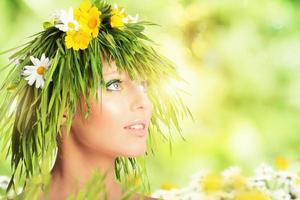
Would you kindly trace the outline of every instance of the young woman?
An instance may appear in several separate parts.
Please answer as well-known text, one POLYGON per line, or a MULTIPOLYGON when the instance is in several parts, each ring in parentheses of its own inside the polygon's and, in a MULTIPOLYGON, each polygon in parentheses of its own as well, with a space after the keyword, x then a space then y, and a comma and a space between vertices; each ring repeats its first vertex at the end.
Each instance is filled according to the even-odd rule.
POLYGON ((12 56, 8 74, 0 90, 0 120, 1 135, 0 139, 2 150, 11 160, 12 175, 8 190, 13 190, 17 185, 22 183, 24 187, 21 199, 65 199, 71 196, 76 199, 136 199, 144 197, 150 199, 143 194, 138 195, 135 191, 128 195, 128 184, 132 178, 141 180, 142 186, 146 186, 144 156, 153 151, 153 145, 156 139, 167 138, 170 131, 180 131, 178 120, 179 116, 190 115, 188 110, 174 90, 167 90, 171 81, 180 79, 172 63, 157 53, 151 46, 150 39, 143 34, 144 26, 152 24, 128 15, 123 8, 112 6, 101 0, 90 1, 85 0, 78 8, 56 12, 53 21, 44 23, 45 30, 35 35, 33 40, 26 44, 12 56), (101 176, 96 175, 99 170, 101 176))
POLYGON ((75 114, 69 136, 62 126, 62 136, 59 138, 57 158, 52 173, 52 183, 51 196, 55 199, 64 199, 71 193, 75 192, 84 185, 86 181, 90 179, 93 171, 97 169, 107 173, 105 181, 108 195, 111 199, 121 199, 122 195, 122 189, 115 177, 114 167, 115 161, 118 157, 137 157, 145 154, 146 148, 147 132, 150 122, 152 110, 152 105, 147 95, 147 86, 142 81, 136 80, 131 80, 127 73, 118 71, 114 62, 111 67, 104 61, 103 68, 103 77, 106 84, 105 89, 102 90, 102 96, 101 100, 97 101, 90 99, 91 105, 91 114, 89 120, 83 120, 78 111, 75 114))

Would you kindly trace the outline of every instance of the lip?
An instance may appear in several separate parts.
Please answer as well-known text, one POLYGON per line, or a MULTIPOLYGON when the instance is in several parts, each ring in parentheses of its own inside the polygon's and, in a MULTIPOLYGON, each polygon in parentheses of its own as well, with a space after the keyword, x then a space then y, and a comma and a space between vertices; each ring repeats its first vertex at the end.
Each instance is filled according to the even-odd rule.
POLYGON ((148 126, 147 120, 143 120, 137 119, 138 120, 134 120, 128 123, 123 127, 128 133, 138 137, 144 137, 147 133, 147 128, 148 130, 147 124, 148 126), (144 127, 141 129, 131 129, 130 126, 134 126, 135 125, 141 125, 144 127))

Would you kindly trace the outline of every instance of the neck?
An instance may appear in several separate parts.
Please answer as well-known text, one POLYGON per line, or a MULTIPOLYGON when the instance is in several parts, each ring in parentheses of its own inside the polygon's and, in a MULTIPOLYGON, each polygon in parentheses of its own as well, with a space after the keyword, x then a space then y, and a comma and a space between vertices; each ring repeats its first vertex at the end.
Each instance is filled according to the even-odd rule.
POLYGON ((72 129, 69 135, 63 134, 62 138, 60 139, 58 152, 56 161, 51 173, 52 178, 51 185, 50 196, 60 196, 54 199, 64 199, 71 194, 76 194, 93 176, 95 171, 98 170, 105 175, 104 181, 104 185, 109 199, 121 199, 122 192, 122 188, 115 178, 114 165, 115 158, 107 155, 96 152, 81 145, 79 145, 75 138, 72 135, 72 129))

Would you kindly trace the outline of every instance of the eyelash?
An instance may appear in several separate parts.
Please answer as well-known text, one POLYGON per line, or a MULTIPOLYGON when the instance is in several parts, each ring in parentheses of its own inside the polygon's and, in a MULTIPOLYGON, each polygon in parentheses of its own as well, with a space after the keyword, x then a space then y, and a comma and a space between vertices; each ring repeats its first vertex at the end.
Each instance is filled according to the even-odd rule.
POLYGON ((117 84, 121 84, 123 82, 119 79, 112 79, 114 80, 110 80, 106 85, 106 90, 109 91, 119 91, 121 89, 123 88, 117 89, 110 89, 109 87, 117 83, 117 84))
MULTIPOLYGON (((123 88, 120 86, 119 87, 121 88, 117 89, 110 89, 109 87, 115 84, 120 84, 123 82, 119 79, 113 79, 109 81, 108 82, 106 85, 106 90, 109 91, 119 91, 123 88)), ((147 92, 149 86, 149 82, 147 81, 141 81, 140 83, 142 87, 143 87, 145 92, 147 92)))

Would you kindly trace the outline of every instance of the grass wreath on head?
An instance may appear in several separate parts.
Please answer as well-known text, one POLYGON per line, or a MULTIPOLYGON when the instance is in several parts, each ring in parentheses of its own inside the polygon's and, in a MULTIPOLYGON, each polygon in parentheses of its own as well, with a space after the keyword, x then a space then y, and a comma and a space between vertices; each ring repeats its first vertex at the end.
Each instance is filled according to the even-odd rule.
MULTIPOLYGON (((18 48, 11 58, 12 62, 1 69, 8 70, 8 75, 3 82, 0 91, 0 122, 1 134, 0 141, 2 155, 11 160, 12 175, 9 188, 14 185, 14 180, 25 180, 42 173, 49 172, 54 163, 57 150, 57 137, 60 132, 61 121, 64 113, 68 114, 66 124, 68 132, 72 124, 72 119, 76 110, 76 106, 80 101, 81 94, 85 100, 91 97, 98 99, 98 91, 104 84, 102 71, 103 57, 109 62, 114 61, 119 70, 127 72, 133 80, 138 76, 150 83, 148 94, 154 106, 153 113, 149 130, 148 151, 153 152, 155 140, 159 136, 171 142, 171 131, 181 132, 179 122, 179 117, 191 116, 190 112, 175 90, 166 90, 163 86, 173 80, 181 80, 172 62, 157 53, 152 46, 153 42, 143 33, 146 26, 154 24, 146 21, 139 21, 137 16, 133 17, 127 14, 124 9, 117 6, 112 6, 102 0, 92 2, 85 0, 79 7, 73 10, 55 12, 53 21, 44 23, 45 30, 32 36, 32 40, 18 48)), ((128 173, 140 174, 145 171, 143 162, 135 158, 126 158, 120 157, 115 161, 116 167, 116 177, 120 180, 125 180, 128 173)), ((90 113, 89 109, 83 116, 88 119, 90 113)), ((89 108, 89 103, 85 101, 89 108)))

